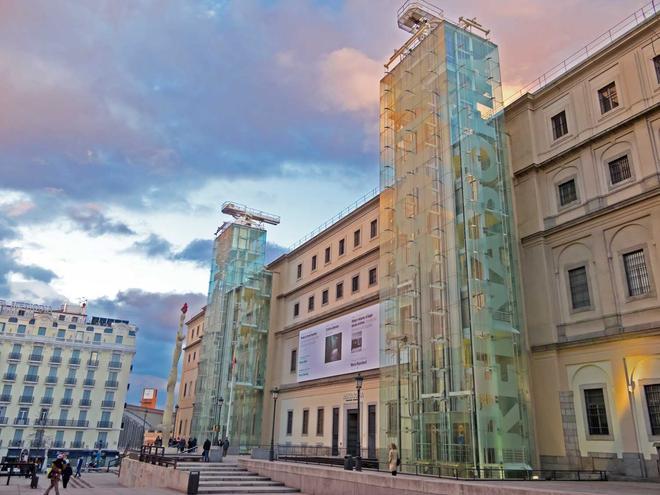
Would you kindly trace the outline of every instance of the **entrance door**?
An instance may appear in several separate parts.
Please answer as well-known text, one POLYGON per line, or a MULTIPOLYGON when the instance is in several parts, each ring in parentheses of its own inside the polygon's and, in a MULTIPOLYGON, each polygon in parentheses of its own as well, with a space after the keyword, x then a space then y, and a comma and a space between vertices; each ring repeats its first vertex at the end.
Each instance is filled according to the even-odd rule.
POLYGON ((376 458, 376 405, 369 405, 368 408, 368 457, 372 459, 376 458))
POLYGON ((339 454, 338 442, 339 436, 339 408, 333 408, 332 413, 332 456, 338 456, 339 454))
POLYGON ((354 456, 358 455, 358 410, 356 409, 351 409, 347 411, 347 454, 354 456))

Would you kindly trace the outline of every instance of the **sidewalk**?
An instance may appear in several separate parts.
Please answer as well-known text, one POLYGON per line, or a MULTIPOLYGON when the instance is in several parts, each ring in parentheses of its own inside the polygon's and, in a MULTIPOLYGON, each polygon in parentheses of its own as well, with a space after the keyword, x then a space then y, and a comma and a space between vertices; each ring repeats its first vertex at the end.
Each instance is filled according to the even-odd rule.
MULTIPOLYGON (((67 488, 64 490, 60 482, 59 489, 61 495, 65 495, 69 493, 72 495, 134 495, 170 495, 179 494, 179 492, 162 488, 149 488, 141 489, 129 488, 121 486, 116 475, 111 473, 90 473, 82 476, 82 483, 72 478, 67 488)), ((6 478, 0 478, 0 494, 5 495, 42 495, 48 486, 48 480, 44 474, 39 476, 39 489, 31 489, 29 480, 24 478, 16 478, 12 477, 10 485, 6 486, 6 478)), ((54 490, 51 490, 50 494, 54 495, 54 490)))

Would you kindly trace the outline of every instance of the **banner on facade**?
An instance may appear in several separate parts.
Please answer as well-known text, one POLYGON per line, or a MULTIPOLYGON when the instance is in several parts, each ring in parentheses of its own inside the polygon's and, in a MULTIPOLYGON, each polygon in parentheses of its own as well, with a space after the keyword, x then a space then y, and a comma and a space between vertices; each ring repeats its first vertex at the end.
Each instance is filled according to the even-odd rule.
POLYGON ((297 378, 298 382, 378 368, 379 364, 379 305, 376 304, 301 331, 299 335, 297 378))

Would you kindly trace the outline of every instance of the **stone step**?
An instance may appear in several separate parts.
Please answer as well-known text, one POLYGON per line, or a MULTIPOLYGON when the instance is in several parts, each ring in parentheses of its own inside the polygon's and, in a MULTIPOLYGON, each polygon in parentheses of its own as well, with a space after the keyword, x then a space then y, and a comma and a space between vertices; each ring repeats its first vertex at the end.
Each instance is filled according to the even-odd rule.
POLYGON ((271 479, 263 476, 259 476, 255 474, 249 473, 249 475, 241 476, 226 476, 226 475, 210 477, 200 477, 200 484, 206 482, 212 482, 235 481, 247 481, 245 482, 254 481, 267 481, 271 479))
POLYGON ((284 484, 280 482, 269 480, 264 480, 262 481, 259 480, 255 481, 233 481, 221 482, 223 481, 204 482, 200 481, 199 486, 201 488, 235 486, 245 487, 250 486, 252 487, 257 486, 284 486, 284 484))
POLYGON ((261 494, 266 493, 299 493, 299 489, 290 488, 285 486, 255 487, 251 486, 245 487, 233 487, 216 488, 200 488, 198 492, 200 494, 210 495, 231 494, 250 494, 257 493, 261 494))

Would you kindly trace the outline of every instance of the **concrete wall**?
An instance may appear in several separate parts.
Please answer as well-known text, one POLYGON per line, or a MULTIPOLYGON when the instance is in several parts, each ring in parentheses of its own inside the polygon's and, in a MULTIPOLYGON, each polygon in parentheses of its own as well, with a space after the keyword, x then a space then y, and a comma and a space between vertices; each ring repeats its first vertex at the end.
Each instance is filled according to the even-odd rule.
POLYGON ((187 492, 189 472, 185 471, 177 470, 171 467, 166 467, 150 464, 127 458, 122 461, 119 479, 120 484, 124 486, 133 488, 148 487, 155 487, 168 488, 185 493, 187 492))

